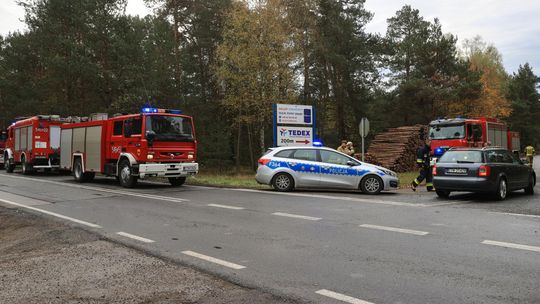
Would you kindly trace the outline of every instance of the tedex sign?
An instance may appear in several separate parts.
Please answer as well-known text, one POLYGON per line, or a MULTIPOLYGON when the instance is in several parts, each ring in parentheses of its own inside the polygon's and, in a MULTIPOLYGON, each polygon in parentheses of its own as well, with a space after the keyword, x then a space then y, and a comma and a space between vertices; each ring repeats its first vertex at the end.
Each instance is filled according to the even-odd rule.
POLYGON ((313 142, 313 129, 310 127, 283 127, 279 126, 277 134, 277 142, 278 146, 294 146, 311 145, 313 142))
POLYGON ((274 105, 274 146, 301 146, 312 145, 315 135, 315 115, 313 107, 308 105, 275 104, 274 105))

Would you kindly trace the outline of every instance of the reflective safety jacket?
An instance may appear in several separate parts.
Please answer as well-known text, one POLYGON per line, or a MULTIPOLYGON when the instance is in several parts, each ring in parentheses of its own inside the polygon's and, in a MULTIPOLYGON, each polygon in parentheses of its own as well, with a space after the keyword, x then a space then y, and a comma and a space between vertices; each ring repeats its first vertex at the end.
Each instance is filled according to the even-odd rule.
POLYGON ((430 156, 431 148, 429 145, 425 145, 417 150, 417 157, 416 161, 417 165, 422 166, 429 167, 430 165, 430 156))
POLYGON ((534 147, 530 146, 527 146, 525 149, 526 156, 529 157, 535 156, 535 151, 534 147))

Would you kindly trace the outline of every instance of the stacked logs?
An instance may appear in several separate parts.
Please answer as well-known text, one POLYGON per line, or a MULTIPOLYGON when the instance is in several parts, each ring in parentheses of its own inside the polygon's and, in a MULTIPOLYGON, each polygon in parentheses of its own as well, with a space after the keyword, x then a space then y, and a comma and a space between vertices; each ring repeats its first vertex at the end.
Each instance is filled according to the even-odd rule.
POLYGON ((379 134, 371 141, 365 160, 370 163, 382 166, 397 172, 406 172, 416 170, 416 154, 417 150, 423 143, 423 138, 426 133, 426 126, 422 125, 414 125, 388 129, 387 131, 379 134))

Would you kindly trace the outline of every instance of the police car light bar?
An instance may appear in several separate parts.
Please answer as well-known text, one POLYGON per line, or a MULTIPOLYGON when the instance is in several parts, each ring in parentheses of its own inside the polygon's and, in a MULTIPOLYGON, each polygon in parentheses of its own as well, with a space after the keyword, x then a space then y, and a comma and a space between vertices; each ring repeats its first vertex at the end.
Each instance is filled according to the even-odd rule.
POLYGON ((445 150, 444 149, 439 147, 440 148, 436 148, 434 151, 434 155, 437 156, 442 156, 440 155, 444 154, 445 150))

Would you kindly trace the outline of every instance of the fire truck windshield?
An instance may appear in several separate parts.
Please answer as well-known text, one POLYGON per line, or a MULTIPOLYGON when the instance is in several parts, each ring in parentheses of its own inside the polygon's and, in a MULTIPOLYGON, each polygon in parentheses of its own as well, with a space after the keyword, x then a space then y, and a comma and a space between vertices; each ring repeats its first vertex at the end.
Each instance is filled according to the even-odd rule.
POLYGON ((431 139, 439 140, 452 139, 459 139, 465 137, 465 128, 464 124, 459 124, 457 125, 434 125, 430 126, 429 135, 431 139))
POLYGON ((169 141, 186 142, 190 142, 194 140, 192 129, 192 123, 190 118, 181 117, 177 116, 170 116, 150 115, 146 117, 146 131, 151 131, 155 132, 155 141, 169 141))

